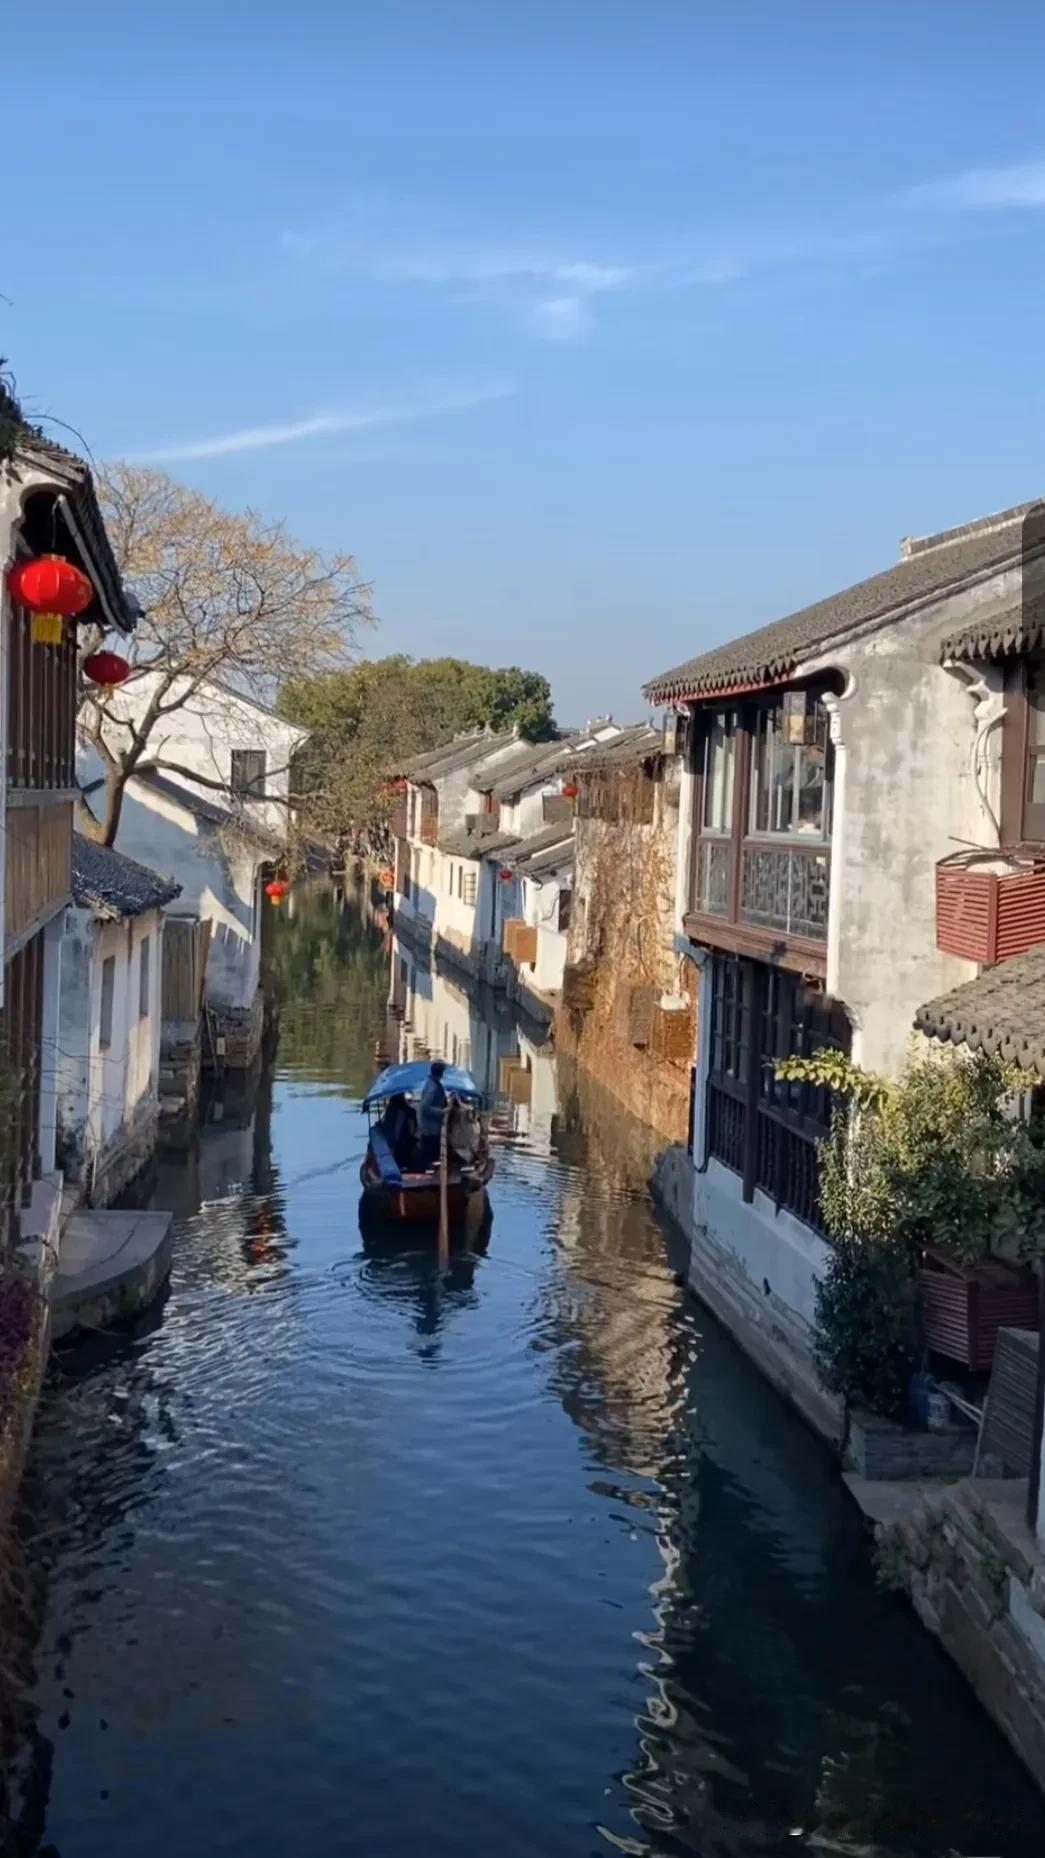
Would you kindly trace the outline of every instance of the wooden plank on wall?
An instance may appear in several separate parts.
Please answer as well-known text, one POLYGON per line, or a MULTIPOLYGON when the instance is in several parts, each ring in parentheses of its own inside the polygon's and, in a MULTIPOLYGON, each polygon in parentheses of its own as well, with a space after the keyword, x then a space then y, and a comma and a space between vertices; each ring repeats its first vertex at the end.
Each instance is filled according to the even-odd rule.
POLYGON ((5 925, 6 937, 11 940, 65 905, 70 893, 73 811, 70 801, 8 809, 6 819, 5 925))

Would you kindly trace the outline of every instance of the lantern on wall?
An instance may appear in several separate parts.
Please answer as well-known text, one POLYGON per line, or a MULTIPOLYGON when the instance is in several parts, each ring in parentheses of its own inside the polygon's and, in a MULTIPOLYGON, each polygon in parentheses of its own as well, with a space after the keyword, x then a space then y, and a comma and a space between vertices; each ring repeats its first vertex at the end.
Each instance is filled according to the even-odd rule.
POLYGON ((287 894, 288 886, 283 879, 273 879, 266 883, 265 892, 270 901, 275 905, 279 905, 287 894))
POLYGON ((32 615, 31 632, 34 642, 44 644, 60 644, 63 636, 63 620, 81 615, 93 603, 94 589, 89 577, 73 564, 58 555, 46 555, 35 559, 16 562, 8 572, 8 589, 13 602, 27 609, 32 615))
POLYGON ((514 873, 507 867, 502 867, 498 872, 499 880, 503 883, 511 883, 514 873))
POLYGON ((803 690, 792 690, 784 692, 782 707, 782 737, 790 746, 812 746, 816 739, 816 725, 815 700, 810 692, 803 690))
POLYGON ((92 682, 102 687, 114 687, 124 682, 130 674, 132 667, 128 660, 116 653, 106 650, 100 650, 89 655, 83 665, 84 674, 92 682))
POLYGON ((561 791, 563 796, 567 799, 572 801, 578 797, 579 789, 577 782, 572 780, 563 782, 561 791))

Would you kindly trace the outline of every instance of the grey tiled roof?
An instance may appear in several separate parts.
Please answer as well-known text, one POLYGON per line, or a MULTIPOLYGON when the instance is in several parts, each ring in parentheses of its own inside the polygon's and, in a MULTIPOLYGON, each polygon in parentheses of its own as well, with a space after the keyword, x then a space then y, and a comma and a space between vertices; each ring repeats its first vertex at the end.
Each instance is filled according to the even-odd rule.
POLYGON ((455 857, 479 859, 489 853, 496 852, 518 843, 517 835, 500 831, 491 817, 490 828, 462 826, 439 838, 439 849, 450 856, 455 857))
POLYGON ((401 775, 422 784, 482 761, 485 756, 510 746, 517 739, 509 732, 499 734, 483 731, 479 731, 410 758, 389 770, 390 774, 401 775))
POLYGON ((510 852, 506 853, 504 861, 506 865, 518 870, 529 870, 535 861, 557 848, 571 847, 573 842, 573 820, 565 822, 560 821, 544 827, 538 832, 516 842, 510 852))
POLYGON ((980 976, 921 1006, 914 1021, 921 1031, 938 1039, 1002 1054, 1005 1058, 1045 1076, 1045 946, 1041 946, 984 971, 980 976))
POLYGON ((998 659, 1040 649, 1045 642, 1045 597, 1039 594, 1026 600, 990 608, 979 615, 975 623, 945 639, 940 658, 969 661, 998 659))
POLYGON ((560 823, 557 835, 552 827, 526 841, 505 858, 506 864, 513 866, 520 875, 540 880, 546 873, 572 870, 575 857, 575 841, 572 827, 565 833, 560 823))
POLYGON ((75 529, 89 558, 106 623, 115 625, 126 634, 134 628, 139 612, 138 606, 126 593, 99 506, 90 467, 84 459, 48 439, 32 427, 27 427, 16 449, 16 462, 46 473, 61 489, 75 529))
POLYGON ((522 874, 540 881, 546 874, 572 871, 575 861, 575 843, 571 840, 534 856, 519 868, 522 874))
POLYGON ((479 791, 491 792, 497 800, 506 800, 521 792, 533 781, 551 776, 571 759, 571 752, 566 743, 561 741, 549 744, 520 743, 517 752, 506 757, 476 780, 475 785, 479 791))
POLYGON ((907 544, 904 557, 895 565, 843 591, 702 654, 657 677, 646 686, 646 695, 656 704, 722 692, 738 686, 756 687, 786 679, 800 662, 833 639, 867 623, 900 615, 908 606, 955 588, 981 573, 1020 559, 1028 531, 1039 539, 1042 503, 1028 503, 953 531, 907 544))
POLYGON ((181 886, 172 879, 167 879, 115 850, 97 844, 74 832, 72 852, 72 895, 77 905, 110 920, 133 917, 164 906, 181 894, 181 886))
POLYGON ((639 761, 663 752, 664 742, 662 732, 647 722, 626 726, 619 735, 581 751, 570 759, 570 770, 581 774, 634 761, 639 761))

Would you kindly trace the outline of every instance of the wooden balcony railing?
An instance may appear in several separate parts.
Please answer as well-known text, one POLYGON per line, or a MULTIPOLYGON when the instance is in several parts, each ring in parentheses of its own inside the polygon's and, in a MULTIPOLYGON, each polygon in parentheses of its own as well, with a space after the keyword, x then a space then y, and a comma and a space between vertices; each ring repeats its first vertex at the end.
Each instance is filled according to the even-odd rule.
POLYGON ((740 848, 739 887, 734 886, 734 843, 730 838, 702 838, 698 846, 695 908, 700 915, 731 921, 807 941, 826 942, 830 891, 830 847, 819 841, 809 846, 795 841, 744 841, 740 848))
POLYGON ((762 1102, 749 1104, 738 1094, 709 1079, 707 1101, 707 1138, 709 1155, 744 1177, 750 1117, 754 1119, 754 1162, 752 1185, 772 1198, 778 1211, 787 1210, 813 1229, 822 1232, 823 1222, 819 1202, 819 1167, 816 1138, 794 1127, 790 1120, 762 1102))

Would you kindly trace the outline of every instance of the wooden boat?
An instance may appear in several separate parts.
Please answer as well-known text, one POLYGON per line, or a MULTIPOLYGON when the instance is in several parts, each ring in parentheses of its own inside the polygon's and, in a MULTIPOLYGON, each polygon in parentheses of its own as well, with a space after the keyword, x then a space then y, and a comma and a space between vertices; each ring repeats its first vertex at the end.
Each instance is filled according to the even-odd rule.
MULTIPOLYGON (((440 1214, 440 1178, 438 1161, 426 1166, 415 1146, 407 1153, 390 1138, 389 1109, 395 1100, 405 1099, 415 1115, 421 1093, 430 1075, 431 1063, 427 1060, 389 1066, 375 1079, 362 1103, 369 1120, 368 1148, 360 1171, 365 1210, 385 1220, 437 1227, 440 1214)), ((452 1112, 448 1150, 447 1198, 450 1223, 455 1230, 471 1230, 481 1225, 486 1209, 486 1187, 494 1172, 482 1111, 482 1095, 470 1071, 446 1064, 441 1078, 452 1112), (454 1148, 454 1111, 461 1111, 474 1139, 465 1153, 454 1148)))

